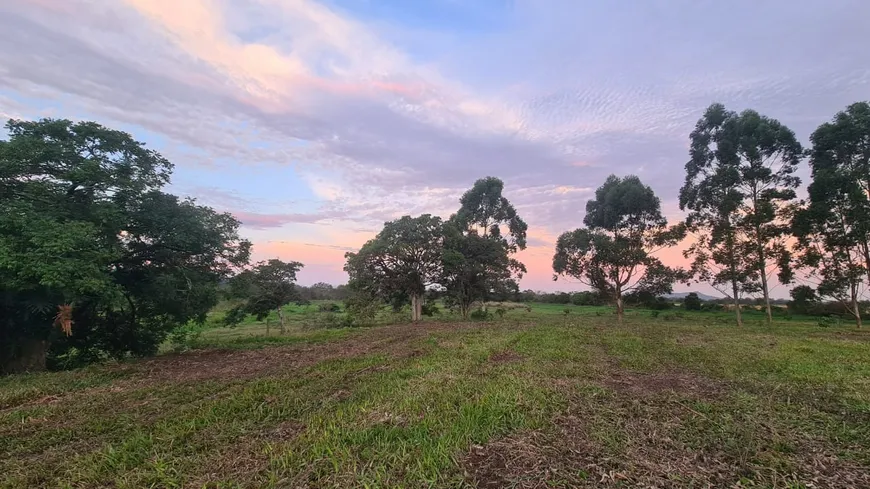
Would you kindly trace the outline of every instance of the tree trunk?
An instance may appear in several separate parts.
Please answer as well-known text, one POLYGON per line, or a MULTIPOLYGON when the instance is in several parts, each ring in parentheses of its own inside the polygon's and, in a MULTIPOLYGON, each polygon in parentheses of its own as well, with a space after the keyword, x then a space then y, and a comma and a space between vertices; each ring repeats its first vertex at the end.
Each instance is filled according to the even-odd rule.
POLYGON ((18 346, 14 348, 11 356, 0 364, 0 373, 5 374, 10 374, 42 371, 46 370, 46 359, 48 342, 43 340, 29 339, 23 339, 18 346))
POLYGON ((460 306, 460 312, 463 319, 463 320, 467 320, 469 315, 470 304, 460 303, 459 308, 460 306))
POLYGON ((732 281, 733 297, 736 315, 736 318, 738 327, 742 327, 743 323, 739 295, 739 289, 737 281, 732 281))
MULTIPOLYGON (((759 244, 758 251, 759 255, 758 257, 759 261, 760 275, 762 286, 762 290, 766 313, 766 319, 767 325, 772 325, 772 312, 770 303, 766 265, 766 258, 763 246, 759 244)), ((760 237, 760 228, 758 231, 760 237)))
POLYGON ((276 310, 279 317, 280 325, 280 332, 282 335, 285 334, 285 322, 284 315, 282 310, 279 306, 276 310))
POLYGON ((856 322, 856 327, 861 329, 862 325, 862 321, 860 309, 860 304, 858 298, 858 286, 853 284, 852 291, 852 305, 856 322))
POLYGON ((412 322, 417 322, 421 320, 422 312, 422 297, 417 294, 411 294, 410 298, 411 300, 411 306, 412 322))
POLYGON ((624 317, 624 306, 623 299, 621 293, 617 293, 616 300, 616 305, 618 321, 619 323, 623 323, 624 317))
POLYGON ((270 334, 270 324, 268 316, 265 319, 266 331, 266 335, 269 336, 270 334))

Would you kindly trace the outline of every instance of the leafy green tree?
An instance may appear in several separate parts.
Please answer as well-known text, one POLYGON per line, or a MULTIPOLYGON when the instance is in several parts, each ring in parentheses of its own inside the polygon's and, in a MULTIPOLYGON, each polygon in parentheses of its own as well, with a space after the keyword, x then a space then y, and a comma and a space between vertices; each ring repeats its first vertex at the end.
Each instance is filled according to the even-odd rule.
POLYGON ((248 314, 253 315, 259 320, 263 320, 274 310, 278 315, 281 334, 285 333, 286 322, 283 311, 283 307, 292 302, 302 300, 295 284, 297 279, 296 275, 304 265, 298 262, 284 262, 278 259, 271 259, 259 263, 233 277, 230 282, 232 297, 243 299, 244 303, 236 307, 227 314, 225 321, 229 324, 238 324, 248 314))
POLYGON ((527 224, 520 218, 512 204, 502 195, 504 184, 499 178, 487 177, 476 181, 472 188, 463 194, 459 211, 450 218, 445 227, 442 275, 439 282, 445 289, 445 300, 458 306, 463 318, 467 319, 473 303, 477 301, 486 301, 493 297, 516 294, 518 290, 517 280, 526 272, 525 266, 511 256, 526 247, 527 224))
POLYGON ((763 296, 768 322, 772 320, 769 293, 769 276, 773 267, 778 266, 785 276, 790 258, 785 242, 788 236, 788 205, 796 196, 795 190, 801 182, 794 174, 800 162, 802 150, 793 132, 777 121, 749 109, 739 114, 727 110, 719 103, 709 107, 691 135, 690 161, 686 165, 686 181, 680 192, 680 208, 690 210, 686 225, 699 236, 686 254, 694 257, 694 269, 702 280, 707 281, 734 301, 738 325, 742 325, 740 298, 742 294, 760 292, 763 296), (730 285, 730 292, 724 289, 722 285, 730 285))
POLYGON ((383 230, 373 239, 369 241, 356 253, 346 253, 345 271, 349 274, 352 287, 360 293, 383 300, 390 300, 397 296, 410 299, 413 321, 419 321, 422 317, 423 294, 428 286, 435 284, 440 276, 442 267, 443 223, 439 217, 425 214, 416 218, 405 216, 397 220, 385 223, 383 230))
POLYGON ((701 311, 703 304, 700 298, 697 293, 691 291, 683 300, 683 308, 690 311, 701 311))
POLYGON ((250 244, 238 237, 238 220, 160 191, 169 180, 172 164, 125 133, 111 130, 94 123, 62 120, 23 121, 11 120, 5 125, 10 139, 0 142, 0 344, 0 370, 7 372, 45 368, 47 361, 58 367, 109 357, 152 354, 170 331, 192 320, 204 320, 206 312, 216 303, 218 285, 248 260, 250 244))
POLYGON ((788 309, 793 312, 799 314, 807 314, 811 312, 812 307, 818 304, 818 297, 815 290, 811 286, 805 285, 800 285, 795 287, 789 292, 792 299, 788 304, 788 309))
POLYGON ((797 238, 798 265, 808 271, 808 278, 816 281, 818 294, 841 302, 861 327, 860 301, 870 275, 870 104, 862 102, 851 105, 844 111, 837 114, 832 122, 822 124, 811 136, 810 164, 813 179, 808 189, 809 202, 796 211, 793 222, 793 231, 797 238))
POLYGON ((563 233, 557 241, 553 264, 556 280, 559 276, 571 277, 592 288, 614 303, 619 320, 624 318, 624 294, 636 290, 658 295, 671 292, 673 283, 683 277, 683 271, 667 267, 653 254, 662 248, 675 245, 685 234, 682 226, 668 227, 666 219, 662 216, 660 201, 649 186, 645 186, 635 175, 622 178, 611 175, 597 191, 595 198, 587 203, 584 223, 587 227, 563 233))

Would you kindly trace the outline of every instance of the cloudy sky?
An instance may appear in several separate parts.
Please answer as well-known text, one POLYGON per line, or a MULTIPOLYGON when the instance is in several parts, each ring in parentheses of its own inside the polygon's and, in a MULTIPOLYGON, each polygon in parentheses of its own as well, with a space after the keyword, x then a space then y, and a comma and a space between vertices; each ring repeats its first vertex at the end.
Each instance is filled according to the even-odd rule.
MULTIPOLYGON (((555 236, 581 224, 586 200, 608 174, 637 174, 658 193, 669 216, 680 218, 675 199, 682 180, 689 133, 705 107, 716 100, 735 110, 753 108, 790 126, 805 142, 811 130, 853 101, 870 99, 870 3, 865 0, 632 0, 0 0, 0 117, 88 119, 128 131, 176 163, 171 191, 235 214, 244 224, 243 233, 254 241, 256 258, 282 257, 306 263, 300 282, 344 282, 343 255, 374 235, 386 219, 426 212, 447 216, 458 207, 458 197, 478 178, 492 174, 506 181, 506 192, 530 226, 530 247, 520 256, 530 269, 522 288, 571 290, 576 284, 552 282, 550 263, 555 236)), ((664 258, 679 262, 678 250, 664 258)))

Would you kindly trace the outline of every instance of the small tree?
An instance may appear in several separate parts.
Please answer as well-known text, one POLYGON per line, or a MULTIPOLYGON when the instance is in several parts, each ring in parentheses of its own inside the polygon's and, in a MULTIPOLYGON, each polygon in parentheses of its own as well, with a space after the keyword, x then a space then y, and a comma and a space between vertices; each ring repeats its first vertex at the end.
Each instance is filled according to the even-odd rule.
POLYGON ((231 289, 233 296, 244 299, 244 303, 230 311, 226 317, 226 321, 231 324, 236 324, 247 314, 253 315, 259 320, 266 319, 272 311, 276 311, 278 316, 281 334, 285 333, 285 318, 282 308, 288 304, 301 298, 295 285, 297 272, 305 265, 298 262, 284 262, 278 259, 272 259, 267 261, 259 262, 249 270, 244 271, 231 280, 231 289))
POLYGON ((683 308, 688 311, 700 311, 703 305, 701 300, 697 293, 693 292, 687 294, 683 301, 683 308))
POLYGON ((553 264, 556 280, 560 276, 573 278, 591 287, 614 302, 620 323, 624 317, 623 295, 636 289, 657 295, 671 292, 673 283, 684 275, 682 271, 667 267, 653 254, 664 247, 675 245, 685 233, 681 226, 668 228, 666 219, 662 216, 660 202, 650 187, 646 186, 635 176, 621 178, 611 175, 597 191, 595 198, 587 203, 586 227, 562 234, 557 241, 553 264))
POLYGON ((357 253, 346 253, 345 271, 350 275, 350 284, 358 293, 383 300, 390 300, 397 296, 410 299, 412 314, 412 321, 419 321, 422 317, 423 294, 428 286, 435 284, 441 273, 442 263, 443 224, 439 217, 426 214, 416 218, 405 216, 397 220, 385 223, 383 230, 372 240, 368 241, 357 253))

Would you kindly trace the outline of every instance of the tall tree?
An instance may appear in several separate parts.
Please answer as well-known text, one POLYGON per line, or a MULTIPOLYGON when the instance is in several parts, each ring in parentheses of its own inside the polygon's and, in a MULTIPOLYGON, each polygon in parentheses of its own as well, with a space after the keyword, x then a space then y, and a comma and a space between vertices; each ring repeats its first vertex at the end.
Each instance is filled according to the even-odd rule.
POLYGON ((514 258, 514 254, 526 247, 526 235, 528 227, 507 198, 503 196, 504 183, 496 177, 486 177, 476 181, 471 189, 464 193, 460 200, 460 210, 450 218, 445 227, 443 266, 440 284, 445 287, 447 301, 457 304, 464 318, 468 316, 471 306, 477 301, 485 301, 490 297, 518 290, 517 281, 526 270, 523 264, 514 258))
POLYGON ((443 224, 439 217, 425 214, 416 218, 405 216, 397 220, 385 223, 383 230, 373 239, 369 241, 356 253, 347 253, 345 270, 349 275, 352 288, 359 292, 365 292, 370 296, 388 300, 399 294, 410 299, 413 321, 421 321, 422 315, 423 295, 427 287, 436 283, 441 272, 442 262, 443 224))
POLYGON ((230 283, 233 296, 244 299, 244 303, 231 310, 227 315, 227 323, 235 324, 247 314, 252 314, 259 320, 266 318, 272 311, 276 311, 279 318, 280 331, 284 335, 286 323, 282 308, 286 305, 301 298, 295 284, 296 280, 296 275, 304 265, 298 262, 284 262, 278 259, 272 259, 259 263, 233 277, 230 283))
POLYGON ((811 136, 810 164, 813 179, 808 189, 809 202, 795 213, 794 232, 797 237, 798 263, 808 271, 808 277, 818 280, 818 295, 832 298, 842 303, 855 318, 859 328, 861 324, 860 304, 864 290, 870 277, 870 104, 860 101, 837 114, 832 122, 822 124, 811 136))
POLYGON ((772 321, 769 279, 772 267, 786 264, 789 258, 785 243, 788 233, 788 205, 796 196, 795 190, 801 182, 794 174, 800 162, 802 150, 793 132, 777 121, 749 109, 739 114, 726 110, 722 104, 714 104, 709 107, 691 135, 690 161, 686 165, 686 181, 680 192, 680 208, 690 210, 687 225, 700 236, 688 252, 695 257, 695 269, 715 286, 731 284, 731 291, 719 290, 731 296, 735 304, 738 324, 742 324, 740 305, 740 294, 760 291, 764 300, 768 322, 772 321))
POLYGON ((618 177, 612 174, 597 191, 594 199, 588 201, 584 223, 587 227, 563 233, 557 241, 553 264, 556 277, 562 276, 571 277, 593 288, 613 302, 620 322, 624 317, 623 295, 632 291, 642 291, 657 295, 671 292, 673 283, 683 276, 683 271, 667 267, 653 254, 662 248, 675 245, 685 233, 682 226, 668 227, 666 219, 662 216, 660 201, 651 188, 644 185, 637 176, 618 177))
POLYGON ((217 285, 248 259, 250 244, 238 237, 238 222, 231 216, 161 192, 171 173, 172 164, 128 135, 90 122, 74 123, 66 120, 10 121, 6 126, 10 139, 0 142, 0 350, 0 371, 43 369, 48 361, 81 362, 111 356, 151 354, 171 330, 191 320, 204 320, 206 312, 217 302, 217 285))

